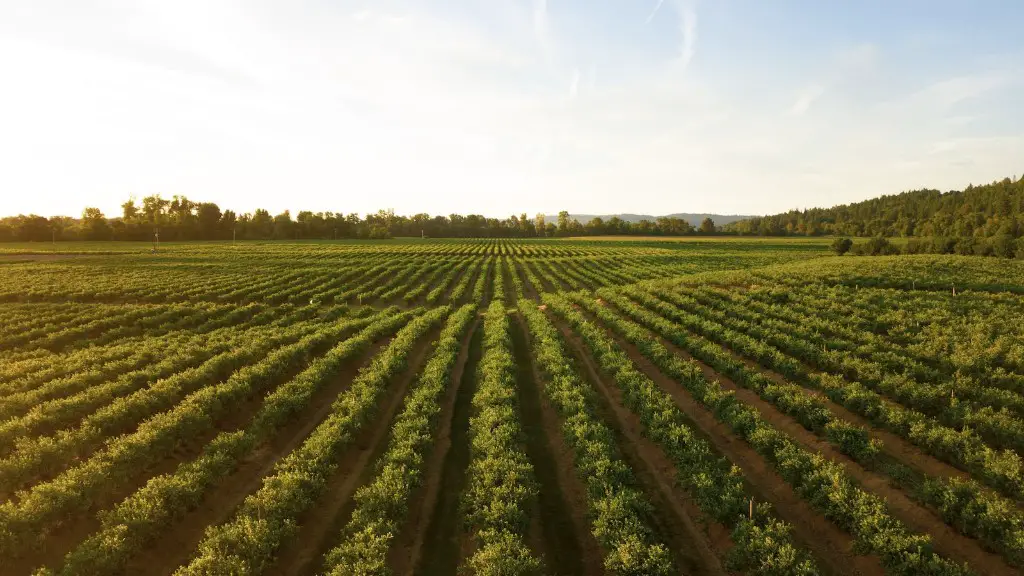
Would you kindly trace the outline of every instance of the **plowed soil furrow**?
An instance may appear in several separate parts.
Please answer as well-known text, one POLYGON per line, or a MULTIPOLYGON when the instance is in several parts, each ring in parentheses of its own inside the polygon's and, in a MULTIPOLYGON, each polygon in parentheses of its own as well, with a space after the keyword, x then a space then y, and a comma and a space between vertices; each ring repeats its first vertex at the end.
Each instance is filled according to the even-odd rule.
POLYGON ((472 333, 468 357, 462 373, 450 423, 450 445, 445 455, 441 475, 440 487, 426 533, 421 535, 420 552, 410 573, 425 576, 454 576, 461 559, 463 538, 459 505, 460 497, 466 482, 466 474, 470 459, 469 422, 472 411, 472 399, 476 386, 476 372, 482 353, 482 330, 478 325, 472 333))
POLYGON ((638 369, 650 378, 666 393, 670 395, 676 405, 714 446, 716 450, 741 469, 747 482, 749 492, 755 499, 772 503, 778 516, 793 526, 793 534, 797 543, 814 554, 820 567, 830 574, 871 575, 885 573, 878 558, 855 554, 853 538, 816 511, 793 490, 753 448, 737 437, 689 394, 683 386, 662 373, 633 346, 607 331, 630 357, 638 369))
MULTIPOLYGON (((805 428, 793 418, 781 412, 770 403, 760 398, 755 392, 737 385, 731 380, 691 357, 684 351, 665 341, 660 340, 672 353, 697 363, 709 380, 717 380, 724 388, 733 392, 737 398, 758 411, 762 418, 809 450, 820 453, 827 458, 841 465, 850 476, 858 481, 862 487, 886 500, 890 514, 905 523, 910 530, 931 536, 938 550, 943 554, 961 562, 966 562, 983 573, 1004 575, 1018 574, 1017 569, 1010 567, 999 555, 985 550, 979 541, 961 534, 947 524, 934 512, 914 501, 903 491, 893 486, 885 475, 865 468, 838 450, 835 446, 805 428)), ((641 354, 633 346, 629 351, 641 354)), ((620 340, 623 346, 632 346, 620 340)))
POLYGON ((539 389, 542 380, 529 352, 527 329, 518 313, 512 328, 512 336, 517 368, 517 379, 521 420, 526 439, 526 450, 540 485, 536 518, 540 523, 538 549, 542 551, 546 567, 551 575, 601 574, 601 552, 589 529, 585 489, 576 477, 573 467, 573 455, 562 439, 560 419, 539 389))
POLYGON ((270 441, 259 447, 243 461, 233 473, 220 481, 205 497, 202 504, 171 526, 166 533, 129 563, 127 573, 144 575, 168 574, 187 561, 202 539, 206 527, 226 522, 247 496, 257 491, 276 463, 300 445, 305 439, 329 414, 333 400, 346 390, 362 366, 368 365, 374 356, 391 341, 389 337, 372 345, 364 356, 355 361, 350 361, 330 383, 315 394, 306 409, 296 415, 292 422, 273 436, 270 441))
POLYGON ((438 506, 441 491, 444 487, 442 482, 446 457, 453 446, 453 432, 452 425, 457 399, 463 394, 462 383, 469 360, 472 339, 480 324, 479 318, 469 329, 462 344, 439 417, 434 445, 424 464, 424 482, 412 495, 409 505, 409 515, 402 529, 391 546, 388 563, 394 574, 401 576, 412 575, 422 556, 424 543, 438 506))
POLYGON ((361 431, 342 456, 333 476, 328 481, 320 498, 298 520, 299 531, 293 539, 282 547, 274 564, 266 573, 274 575, 302 575, 318 573, 325 553, 335 544, 352 511, 353 506, 352 497, 357 489, 372 479, 373 464, 386 450, 390 429, 409 389, 426 363, 433 349, 439 330, 433 328, 415 347, 410 354, 405 372, 389 385, 373 423, 361 431))
POLYGON ((605 379, 578 336, 563 323, 551 316, 568 344, 567 351, 574 359, 580 372, 596 391, 601 415, 615 433, 620 453, 634 472, 637 482, 652 504, 652 513, 647 519, 657 538, 671 550, 677 568, 684 574, 703 575, 726 575, 721 560, 731 545, 727 529, 716 523, 704 522, 699 509, 677 483, 675 466, 661 448, 642 434, 643 424, 637 416, 626 408, 621 391, 605 379))

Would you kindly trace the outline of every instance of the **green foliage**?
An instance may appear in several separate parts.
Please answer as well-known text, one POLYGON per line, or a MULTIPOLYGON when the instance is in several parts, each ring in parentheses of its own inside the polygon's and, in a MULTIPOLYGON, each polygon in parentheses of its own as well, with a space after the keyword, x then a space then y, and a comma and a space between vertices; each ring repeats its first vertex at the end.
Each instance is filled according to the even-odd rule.
POLYGON ((261 489, 246 498, 233 519, 224 524, 208 528, 197 555, 188 565, 178 570, 176 574, 245 573, 260 572, 271 560, 278 547, 296 533, 296 517, 311 505, 326 483, 327 478, 337 465, 336 457, 362 427, 374 416, 377 403, 390 381, 405 369, 407 357, 417 340, 432 326, 449 314, 449 308, 441 307, 426 312, 401 329, 391 342, 368 366, 363 368, 348 388, 331 406, 331 412, 300 446, 276 464, 272 473, 264 478, 261 489))
POLYGON ((529 513, 538 494, 532 466, 522 447, 522 429, 519 421, 509 320, 502 302, 493 299, 484 317, 483 353, 478 369, 478 384, 472 399, 474 413, 470 420, 470 461, 462 504, 466 525, 479 547, 466 561, 464 566, 475 575, 524 575, 537 573, 540 564, 522 541, 529 524, 529 513))
POLYGON ((433 442, 442 399, 450 383, 451 373, 459 353, 461 341, 477 312, 476 304, 466 304, 449 317, 442 331, 433 355, 419 377, 418 383, 410 394, 392 427, 388 449, 377 464, 377 474, 372 482, 358 490, 355 496, 355 508, 349 521, 343 530, 340 544, 327 553, 324 564, 327 573, 341 575, 358 574, 362 575, 387 574, 386 557, 392 541, 399 529, 401 520, 406 516, 409 496, 421 482, 425 456, 433 442))
POLYGON ((843 237, 836 237, 831 245, 831 250, 838 255, 841 256, 849 251, 853 244, 851 239, 843 237))
MULTIPOLYGON (((581 336, 605 373, 610 374, 623 393, 625 405, 639 416, 645 427, 644 433, 663 448, 676 465, 680 480, 705 514, 729 527, 734 527, 747 515, 750 498, 745 494, 741 472, 725 459, 714 455, 709 443, 698 436, 686 422, 686 418, 668 395, 661 391, 655 383, 637 370, 627 355, 599 328, 585 319, 581 313, 558 296, 545 295, 544 300, 554 312, 568 321, 581 336)), ((619 318, 599 305, 590 308, 613 329, 646 351, 650 351, 656 365, 675 360, 678 371, 669 372, 674 375, 685 373, 683 383, 703 387, 704 400, 714 397, 721 403, 735 402, 734 396, 720 392, 714 396, 716 386, 705 381, 699 368, 692 364, 682 364, 639 326, 619 318)), ((749 566, 776 565, 777 574, 816 574, 806 553, 795 548, 791 541, 782 537, 775 546, 767 547, 739 542, 740 554, 753 554, 734 561, 749 566), (782 559, 788 559, 789 563, 781 564, 782 559)), ((760 537, 760 533, 748 529, 732 533, 734 537, 760 537)), ((756 517, 757 523, 778 523, 762 509, 767 515, 756 517)))

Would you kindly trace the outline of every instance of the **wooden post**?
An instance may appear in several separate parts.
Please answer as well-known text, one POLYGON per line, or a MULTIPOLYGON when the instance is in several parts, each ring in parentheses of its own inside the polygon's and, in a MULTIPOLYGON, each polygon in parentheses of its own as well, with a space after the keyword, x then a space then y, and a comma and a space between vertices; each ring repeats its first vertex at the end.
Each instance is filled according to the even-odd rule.
POLYGON ((752 520, 753 518, 753 505, 754 499, 750 497, 749 506, 749 519, 752 520))

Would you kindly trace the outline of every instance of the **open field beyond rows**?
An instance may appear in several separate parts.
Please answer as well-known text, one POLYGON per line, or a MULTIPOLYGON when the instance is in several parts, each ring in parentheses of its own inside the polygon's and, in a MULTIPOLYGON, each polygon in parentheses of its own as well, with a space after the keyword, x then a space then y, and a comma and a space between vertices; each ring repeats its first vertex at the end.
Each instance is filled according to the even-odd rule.
POLYGON ((95 243, 0 246, 0 574, 516 575, 725 575, 1014 575, 1024 568, 1024 262, 957 256, 832 257, 826 240, 674 241, 643 240, 422 240, 165 244, 95 243))

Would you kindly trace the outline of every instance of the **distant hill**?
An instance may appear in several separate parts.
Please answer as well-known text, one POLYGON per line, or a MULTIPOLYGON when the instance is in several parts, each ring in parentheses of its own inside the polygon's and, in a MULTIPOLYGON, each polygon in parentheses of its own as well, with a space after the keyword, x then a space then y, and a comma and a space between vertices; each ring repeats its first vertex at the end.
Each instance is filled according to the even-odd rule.
MULTIPOLYGON (((754 216, 709 214, 675 213, 663 216, 682 219, 697 227, 705 218, 710 217, 714 222, 716 226, 722 226, 743 220, 754 218, 754 216)), ((660 216, 637 214, 609 214, 605 215, 583 214, 570 214, 570 218, 577 220, 582 224, 586 224, 594 218, 599 217, 606 221, 613 217, 632 223, 640 222, 641 220, 656 221, 660 216)), ((545 215, 546 222, 557 223, 557 214, 555 215, 545 215)))
POLYGON ((828 208, 816 208, 756 217, 726 225, 725 232, 744 234, 777 235, 813 235, 830 234, 852 236, 949 237, 992 237, 1015 238, 1024 237, 1024 177, 1015 179, 1008 178, 980 186, 968 186, 965 190, 944 192, 932 189, 924 189, 883 196, 860 202, 828 208))

